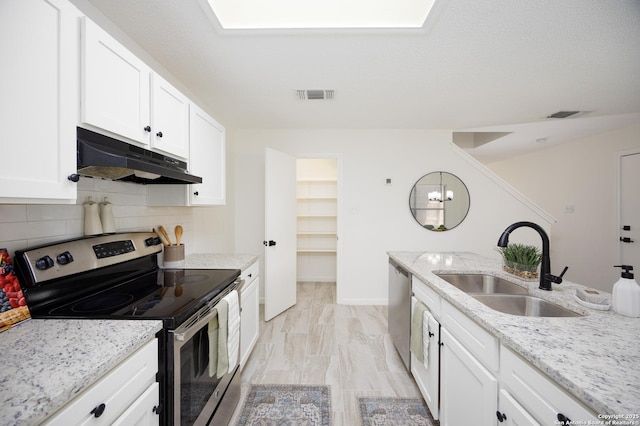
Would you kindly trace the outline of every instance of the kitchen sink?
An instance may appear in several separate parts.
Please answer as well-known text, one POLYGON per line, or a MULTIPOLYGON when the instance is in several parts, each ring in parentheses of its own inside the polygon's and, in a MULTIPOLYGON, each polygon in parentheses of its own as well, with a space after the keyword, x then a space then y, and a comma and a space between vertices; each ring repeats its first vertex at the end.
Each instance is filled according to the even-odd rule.
POLYGON ((443 279, 455 287, 466 293, 473 294, 527 294, 527 289, 509 281, 491 275, 481 274, 437 274, 437 276, 443 279))
POLYGON ((540 298, 533 296, 517 294, 476 294, 471 296, 487 306, 497 311, 508 314, 514 315, 536 317, 581 317, 582 315, 540 298))

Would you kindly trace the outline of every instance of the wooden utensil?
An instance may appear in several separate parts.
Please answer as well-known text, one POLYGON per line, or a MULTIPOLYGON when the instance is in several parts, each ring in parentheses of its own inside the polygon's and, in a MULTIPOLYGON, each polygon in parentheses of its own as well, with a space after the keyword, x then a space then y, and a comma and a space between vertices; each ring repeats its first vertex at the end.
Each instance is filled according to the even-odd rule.
POLYGON ((161 233, 156 232, 156 229, 154 228, 151 230, 155 233, 157 233, 163 245, 166 246, 170 245, 161 233))
POLYGON ((183 228, 180 224, 175 227, 176 245, 180 245, 181 244, 181 240, 183 233, 183 228))
POLYGON ((164 237, 168 243, 168 245, 173 245, 169 236, 167 232, 163 226, 161 224, 159 227, 159 230, 164 237))

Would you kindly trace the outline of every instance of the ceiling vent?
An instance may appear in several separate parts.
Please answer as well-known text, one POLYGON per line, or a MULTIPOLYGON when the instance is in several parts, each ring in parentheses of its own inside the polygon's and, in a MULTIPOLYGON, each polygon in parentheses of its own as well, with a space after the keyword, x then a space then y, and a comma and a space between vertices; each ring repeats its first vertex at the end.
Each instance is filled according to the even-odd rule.
POLYGON ((562 119, 570 117, 573 117, 577 115, 581 115, 586 113, 589 111, 559 111, 547 116, 547 118, 557 118, 562 119))
POLYGON ((334 90, 304 89, 300 89, 296 91, 297 97, 301 100, 330 100, 334 99, 334 90))

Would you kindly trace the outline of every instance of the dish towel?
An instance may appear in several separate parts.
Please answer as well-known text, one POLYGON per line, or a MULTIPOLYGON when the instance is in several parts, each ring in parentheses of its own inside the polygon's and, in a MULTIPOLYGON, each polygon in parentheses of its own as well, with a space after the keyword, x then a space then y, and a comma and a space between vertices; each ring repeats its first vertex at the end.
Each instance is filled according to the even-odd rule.
POLYGON ((430 326, 431 321, 433 317, 430 311, 427 308, 423 313, 422 329, 423 347, 423 363, 426 369, 429 367, 429 346, 431 338, 430 331, 431 331, 430 326))
POLYGON ((233 371, 238 362, 240 334, 240 314, 238 294, 236 289, 223 298, 217 305, 219 329, 218 340, 218 352, 217 377, 219 378, 228 373, 233 371))
MULTIPOLYGON (((428 310, 425 304, 419 301, 415 298, 412 298, 413 302, 413 308, 411 326, 410 350, 420 363, 424 362, 424 358, 423 317, 424 312, 428 310)), ((427 340, 428 338, 428 332, 427 334, 427 340)))
POLYGON ((218 362, 218 349, 219 327, 218 317, 216 311, 216 315, 209 321, 208 328, 209 352, 209 376, 212 377, 217 374, 218 362))

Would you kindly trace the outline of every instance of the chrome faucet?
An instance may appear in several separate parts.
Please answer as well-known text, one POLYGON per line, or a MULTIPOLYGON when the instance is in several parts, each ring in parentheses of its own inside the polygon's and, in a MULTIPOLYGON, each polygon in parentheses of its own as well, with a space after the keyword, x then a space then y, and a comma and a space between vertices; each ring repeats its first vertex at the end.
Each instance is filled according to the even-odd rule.
POLYGON ((558 284, 562 283, 562 278, 568 269, 567 265, 559 276, 555 276, 550 273, 550 263, 549 248, 550 244, 548 236, 544 229, 535 223, 523 221, 524 222, 517 222, 507 227, 500 237, 497 243, 498 247, 507 247, 510 233, 516 229, 522 227, 528 227, 534 229, 542 237, 542 256, 539 289, 550 291, 552 290, 551 282, 558 284))

